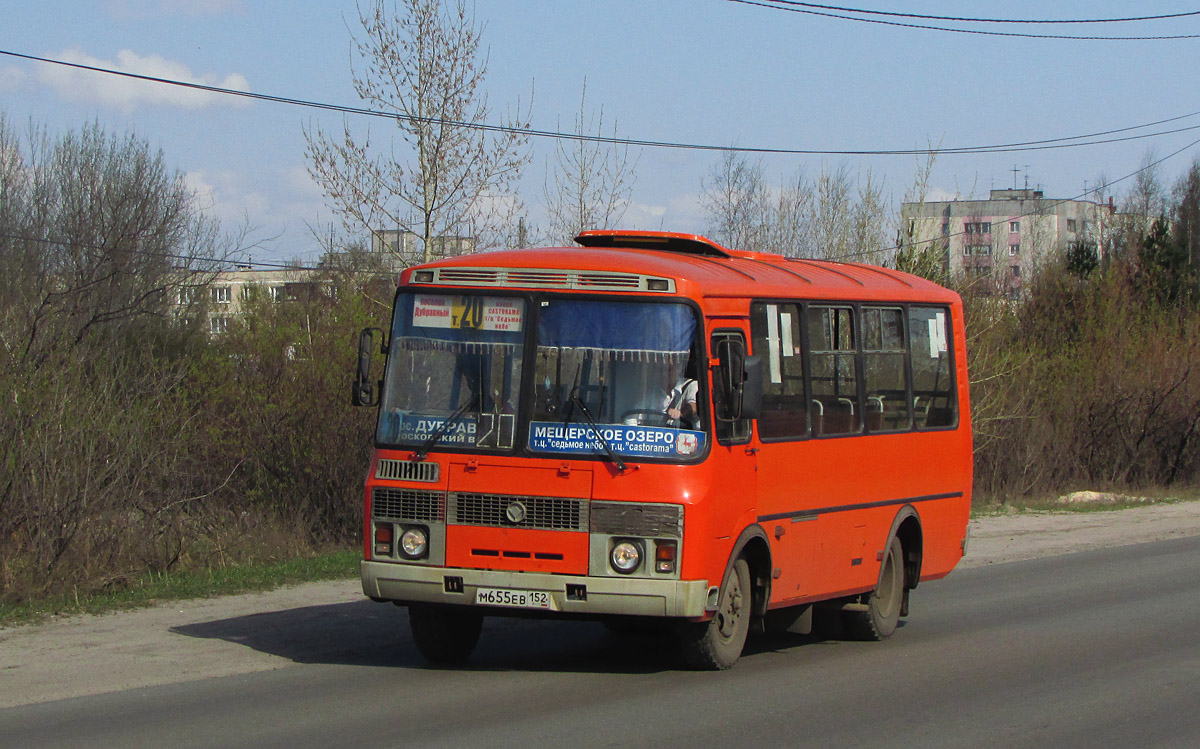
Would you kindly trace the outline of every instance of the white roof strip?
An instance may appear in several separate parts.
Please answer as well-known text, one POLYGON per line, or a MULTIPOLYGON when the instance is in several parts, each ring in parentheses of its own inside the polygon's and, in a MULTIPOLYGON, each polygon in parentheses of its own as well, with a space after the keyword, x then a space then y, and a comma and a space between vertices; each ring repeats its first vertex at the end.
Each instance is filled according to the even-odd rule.
POLYGON ((510 287, 612 291, 630 291, 652 293, 675 293, 675 280, 670 278, 622 272, 527 268, 471 267, 438 267, 421 271, 433 273, 432 280, 417 281, 415 273, 410 279, 410 283, 457 286, 510 287))

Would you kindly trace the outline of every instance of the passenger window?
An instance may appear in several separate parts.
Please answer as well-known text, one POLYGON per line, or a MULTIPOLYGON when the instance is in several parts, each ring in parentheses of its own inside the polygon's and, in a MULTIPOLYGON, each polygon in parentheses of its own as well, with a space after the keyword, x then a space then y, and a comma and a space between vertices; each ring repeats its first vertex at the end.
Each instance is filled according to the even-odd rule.
POLYGON ((954 426, 957 422, 957 404, 953 378, 953 365, 949 349, 951 337, 949 311, 944 308, 911 307, 909 311, 909 336, 912 361, 913 401, 914 420, 918 428, 945 427, 954 426))
POLYGON ((751 306, 751 332, 754 353, 762 359, 763 396, 762 406, 758 420, 760 438, 775 439, 807 436, 808 429, 803 360, 801 345, 801 310, 797 304, 756 303, 751 306))
POLYGON ((907 430, 911 425, 911 410, 909 406, 903 314, 901 309, 864 307, 862 311, 864 370, 866 397, 864 417, 868 431, 886 431, 907 430))
POLYGON ((811 359, 810 366, 812 397, 809 405, 814 434, 818 435, 855 433, 861 429, 861 410, 858 403, 857 343, 855 334, 853 308, 812 306, 808 309, 807 325, 811 359))

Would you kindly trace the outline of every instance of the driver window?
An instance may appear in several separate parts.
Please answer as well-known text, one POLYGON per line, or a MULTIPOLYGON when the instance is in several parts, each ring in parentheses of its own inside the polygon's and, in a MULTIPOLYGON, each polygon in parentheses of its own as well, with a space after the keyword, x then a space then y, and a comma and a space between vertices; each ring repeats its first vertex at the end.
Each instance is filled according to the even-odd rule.
POLYGON ((684 354, 647 362, 628 362, 614 368, 614 378, 621 382, 634 384, 634 386, 621 388, 619 393, 623 400, 619 405, 621 423, 628 426, 662 426, 695 430, 700 428, 700 416, 697 402, 698 384, 695 372, 695 357, 684 354))
MULTIPOLYGON (((728 420, 720 416, 726 412, 725 403, 731 396, 724 392, 724 384, 719 377, 714 377, 712 395, 713 400, 714 426, 717 439, 721 444, 737 444, 749 441, 751 432, 749 419, 728 420)), ((745 337, 741 330, 723 330, 713 333, 711 341, 711 348, 714 358, 719 358, 717 353, 721 348, 722 343, 728 341, 735 342, 745 350, 745 337)))

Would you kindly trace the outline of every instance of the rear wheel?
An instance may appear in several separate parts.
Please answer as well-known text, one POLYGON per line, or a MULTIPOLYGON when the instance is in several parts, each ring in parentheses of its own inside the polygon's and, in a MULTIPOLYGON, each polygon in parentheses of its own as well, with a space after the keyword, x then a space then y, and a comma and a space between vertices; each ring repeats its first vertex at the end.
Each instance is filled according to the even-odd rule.
POLYGON ((680 630, 679 639, 684 660, 691 667, 704 670, 722 670, 731 667, 739 658, 745 643, 749 629, 752 596, 749 567, 745 559, 739 558, 728 573, 721 590, 717 610, 711 620, 702 624, 687 624, 680 630))
POLYGON ((481 633, 483 617, 481 613, 466 607, 431 604, 410 604, 409 609, 410 625, 415 643, 421 654, 428 660, 436 664, 455 665, 464 663, 473 652, 481 633))
POLYGON ((879 584, 866 598, 865 603, 849 604, 842 613, 844 625, 850 637, 860 640, 881 640, 891 635, 897 627, 905 595, 905 586, 902 544, 898 538, 892 538, 882 562, 879 584))

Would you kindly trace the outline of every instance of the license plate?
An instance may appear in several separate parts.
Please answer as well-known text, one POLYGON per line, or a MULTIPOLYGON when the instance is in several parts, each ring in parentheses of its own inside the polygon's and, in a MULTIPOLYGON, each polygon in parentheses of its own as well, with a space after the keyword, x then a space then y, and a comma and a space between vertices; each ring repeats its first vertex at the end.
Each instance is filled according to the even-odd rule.
POLYGON ((547 609, 554 610, 553 600, 549 592, 506 589, 497 589, 481 588, 476 591, 475 604, 482 605, 522 608, 547 609))

